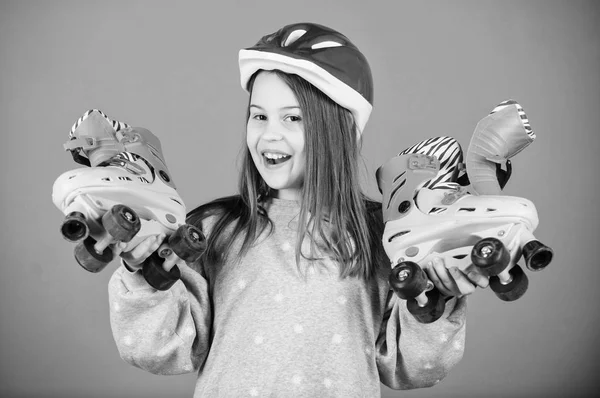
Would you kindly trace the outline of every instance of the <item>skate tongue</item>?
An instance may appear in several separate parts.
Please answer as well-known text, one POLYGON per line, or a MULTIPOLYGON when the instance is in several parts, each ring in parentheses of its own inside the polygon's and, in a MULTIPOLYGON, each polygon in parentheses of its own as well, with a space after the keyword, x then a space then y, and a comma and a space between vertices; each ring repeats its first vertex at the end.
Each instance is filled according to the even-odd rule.
POLYGON ((77 121, 72 127, 69 135, 71 139, 64 144, 65 150, 69 150, 71 153, 75 162, 87 166, 95 166, 102 162, 94 152, 102 152, 97 150, 102 147, 107 147, 114 143, 115 128, 121 128, 128 125, 110 119, 103 113, 97 109, 93 109, 88 111, 81 117, 77 121))
MULTIPOLYGON (((72 127, 69 135, 71 138, 81 136, 98 137, 94 134, 88 134, 84 129, 86 125, 94 126, 97 128, 101 126, 105 129, 107 124, 110 131, 108 132, 112 137, 112 133, 128 127, 130 126, 125 123, 111 119, 103 112, 97 109, 92 109, 87 111, 76 121, 72 127), (83 129, 79 129, 83 125, 83 129)), ((93 131, 94 133, 98 133, 100 131, 93 131)))
POLYGON ((510 99, 502 102, 493 109, 490 113, 491 115, 513 105, 516 109, 523 127, 530 140, 532 141, 536 138, 536 134, 534 133, 530 124, 528 118, 521 105, 515 100, 510 99))
POLYGON ((466 156, 466 164, 468 177, 473 191, 478 194, 497 195, 502 191, 511 174, 510 159, 531 144, 536 137, 532 130, 527 117, 521 106, 515 100, 507 100, 495 107, 492 112, 478 123, 472 136, 466 156), (506 165, 506 171, 502 169, 502 165, 506 165))

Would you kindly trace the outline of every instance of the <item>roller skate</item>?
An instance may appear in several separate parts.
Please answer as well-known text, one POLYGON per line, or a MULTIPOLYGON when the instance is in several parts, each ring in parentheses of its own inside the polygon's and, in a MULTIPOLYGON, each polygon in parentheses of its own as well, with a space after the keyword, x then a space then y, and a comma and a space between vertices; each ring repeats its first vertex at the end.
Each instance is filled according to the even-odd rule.
POLYGON ((186 208, 177 191, 163 158, 160 142, 156 136, 146 129, 111 120, 101 111, 94 109, 85 113, 72 127, 69 140, 63 146, 71 153, 75 162, 89 167, 75 169, 64 173, 54 182, 52 197, 54 204, 66 215, 59 230, 65 239, 76 244, 74 251, 75 259, 86 270, 94 273, 102 271, 122 250, 127 251, 148 237, 165 233, 168 238, 143 264, 142 273, 147 282, 157 290, 167 290, 181 277, 177 262, 195 262, 205 250, 206 242, 202 232, 193 226, 185 223, 186 208), (118 242, 125 242, 126 246, 120 250, 118 242))
POLYGON ((528 269, 535 271, 543 270, 552 260, 553 251, 537 240, 533 234, 539 223, 537 211, 533 203, 525 198, 498 195, 510 175, 510 170, 505 170, 506 162, 535 138, 519 105, 513 101, 505 101, 477 125, 466 158, 466 166, 462 163, 463 155, 459 143, 451 137, 439 137, 424 141, 407 149, 381 166, 377 171, 378 186, 383 196, 382 206, 385 225, 383 244, 393 268, 389 278, 390 285, 398 297, 407 300, 407 309, 421 323, 431 323, 440 318, 445 308, 445 301, 422 269, 435 257, 442 257, 447 268, 456 266, 463 271, 473 264, 478 272, 490 277, 490 287, 501 300, 513 301, 523 296, 528 287, 528 278, 517 262, 523 255, 528 269), (491 143, 486 140, 491 131, 498 138, 491 143), (468 165, 473 159, 480 164, 473 168, 468 165), (470 182, 470 188, 458 182, 470 182))

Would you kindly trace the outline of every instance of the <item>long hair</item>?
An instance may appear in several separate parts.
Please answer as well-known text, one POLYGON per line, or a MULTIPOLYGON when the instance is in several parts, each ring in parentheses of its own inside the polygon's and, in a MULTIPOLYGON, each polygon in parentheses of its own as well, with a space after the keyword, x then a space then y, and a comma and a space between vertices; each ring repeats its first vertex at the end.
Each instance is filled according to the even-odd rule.
MULTIPOLYGON (((301 204, 296 245, 296 264, 300 265, 301 257, 314 260, 321 254, 327 254, 340 265, 340 277, 355 276, 369 278, 374 275, 376 261, 381 261, 381 229, 382 222, 378 204, 367 199, 360 187, 359 169, 360 143, 356 133, 356 125, 350 112, 336 103, 301 77, 276 70, 267 72, 276 74, 289 86, 298 101, 302 113, 305 138, 306 165, 303 186, 301 190, 301 204), (302 253, 302 243, 306 237, 310 240, 310 253, 302 253)), ((218 215, 217 220, 208 238, 208 248, 204 256, 208 263, 218 265, 229 255, 235 238, 244 233, 244 239, 240 250, 236 255, 238 259, 244 256, 261 233, 272 225, 262 205, 272 192, 260 175, 246 146, 243 151, 241 162, 241 171, 238 183, 239 195, 219 199, 193 210, 188 217, 190 223, 201 224, 201 220, 210 215, 218 215), (231 232, 223 234, 231 226, 231 232)), ((252 90, 258 72, 249 80, 248 87, 251 99, 252 90)), ((249 103, 246 120, 249 118, 249 103)))

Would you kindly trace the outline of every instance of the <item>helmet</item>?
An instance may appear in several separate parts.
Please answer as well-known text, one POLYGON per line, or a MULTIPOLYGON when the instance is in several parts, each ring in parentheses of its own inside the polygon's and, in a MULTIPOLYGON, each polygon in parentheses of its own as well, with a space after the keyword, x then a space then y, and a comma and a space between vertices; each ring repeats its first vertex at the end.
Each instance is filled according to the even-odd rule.
POLYGON ((239 63, 242 87, 246 90, 249 80, 256 71, 278 69, 287 73, 297 74, 319 89, 341 106, 352 112, 358 129, 358 136, 362 133, 372 110, 373 98, 373 81, 371 71, 366 58, 350 40, 339 32, 324 26, 312 23, 297 23, 285 26, 276 32, 263 37, 252 47, 240 50, 239 55, 239 63))

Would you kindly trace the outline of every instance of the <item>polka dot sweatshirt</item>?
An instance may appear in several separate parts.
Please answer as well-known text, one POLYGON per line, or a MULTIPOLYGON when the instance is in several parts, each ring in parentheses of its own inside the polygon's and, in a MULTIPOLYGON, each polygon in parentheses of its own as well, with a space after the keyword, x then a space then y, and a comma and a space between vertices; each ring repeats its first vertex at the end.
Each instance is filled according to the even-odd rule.
POLYGON ((394 389, 407 389, 433 386, 462 358, 465 335, 466 299, 450 299, 442 318, 431 324, 419 324, 407 311, 405 301, 398 299, 389 288, 386 274, 369 280, 351 277, 340 280, 338 266, 329 259, 312 261, 302 260, 306 276, 300 276, 294 253, 299 208, 296 202, 274 199, 265 206, 273 225, 271 233, 265 231, 241 262, 226 263, 218 268, 207 265, 196 267, 180 266, 182 277, 169 291, 157 291, 149 286, 139 272, 132 273, 122 266, 115 271, 109 283, 110 316, 113 333, 121 357, 130 364, 156 374, 168 375, 195 372, 199 373, 193 397, 380 397, 380 382, 394 389))

